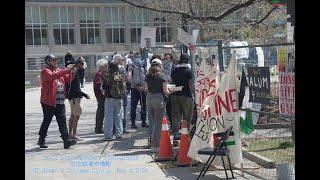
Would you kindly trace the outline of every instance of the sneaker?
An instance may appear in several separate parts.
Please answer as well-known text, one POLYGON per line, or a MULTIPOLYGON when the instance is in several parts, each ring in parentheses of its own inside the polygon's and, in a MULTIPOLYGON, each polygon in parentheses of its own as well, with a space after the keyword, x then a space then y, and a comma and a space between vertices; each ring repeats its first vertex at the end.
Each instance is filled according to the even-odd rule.
POLYGON ((77 144, 77 141, 75 140, 69 139, 65 141, 63 141, 63 145, 64 149, 69 149, 71 145, 72 146, 74 145, 77 144))
POLYGON ((48 146, 44 143, 38 143, 39 147, 42 148, 48 148, 48 146))
POLYGON ((127 130, 123 130, 123 133, 131 133, 127 130))
POLYGON ((110 138, 104 138, 104 141, 112 141, 114 139, 110 138))
POLYGON ((101 128, 101 130, 97 130, 96 129, 95 134, 104 134, 104 132, 101 128))
POLYGON ((121 135, 120 137, 116 137, 116 140, 121 140, 122 139, 121 135))
POLYGON ((146 122, 142 122, 142 127, 146 127, 145 128, 149 127, 149 124, 148 126, 146 122))
POLYGON ((41 147, 39 148, 48 148, 48 146, 46 145, 44 140, 40 140, 40 137, 37 144, 41 147))
POLYGON ((134 124, 132 124, 131 127, 133 129, 137 129, 137 126, 134 124))

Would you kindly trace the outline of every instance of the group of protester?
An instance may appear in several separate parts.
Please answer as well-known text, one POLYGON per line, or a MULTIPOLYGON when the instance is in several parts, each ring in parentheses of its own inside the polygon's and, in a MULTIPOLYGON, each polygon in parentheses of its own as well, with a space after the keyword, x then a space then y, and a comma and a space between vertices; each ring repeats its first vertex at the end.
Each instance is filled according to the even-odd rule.
MULTIPOLYGON (((109 141, 116 139, 122 139, 123 133, 127 133, 126 117, 128 96, 131 93, 131 107, 130 112, 131 128, 136 129, 136 114, 137 106, 139 102, 141 108, 140 115, 142 123, 141 127, 145 128, 150 127, 150 133, 151 151, 156 153, 160 144, 160 139, 162 118, 165 116, 169 119, 171 133, 175 136, 179 136, 180 124, 180 120, 186 120, 190 126, 194 104, 193 97, 194 92, 193 77, 188 54, 181 54, 179 60, 174 60, 171 54, 166 54, 162 57, 154 54, 150 60, 143 58, 139 52, 135 53, 131 52, 125 57, 115 52, 111 59, 107 58, 97 60, 97 72, 94 78, 93 88, 97 103, 95 134, 104 134, 104 140, 109 141), (182 91, 176 91, 169 85, 182 86, 182 91), (147 60, 151 65, 147 71, 147 60)), ((81 72, 84 68, 84 57, 79 57, 75 62, 70 52, 68 52, 65 59, 65 68, 61 69, 57 68, 57 58, 53 55, 47 55, 45 58, 45 65, 41 73, 41 81, 42 85, 41 94, 41 101, 44 117, 39 133, 39 139, 38 143, 41 148, 46 148, 45 139, 49 125, 54 114, 58 123, 61 136, 64 142, 64 148, 68 149, 72 145, 79 139, 77 136, 77 124, 82 112, 80 104, 82 96, 89 100, 90 96, 81 91, 81 72), (69 101, 71 112, 69 123, 69 134, 66 124, 66 119, 64 101, 66 97, 69 101)))

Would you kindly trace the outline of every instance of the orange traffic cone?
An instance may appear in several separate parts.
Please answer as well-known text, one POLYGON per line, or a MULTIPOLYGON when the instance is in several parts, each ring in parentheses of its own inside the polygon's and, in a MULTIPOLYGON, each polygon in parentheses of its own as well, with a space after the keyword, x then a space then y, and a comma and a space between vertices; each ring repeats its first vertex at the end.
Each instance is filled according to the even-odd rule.
POLYGON ((160 145, 159 149, 158 156, 156 159, 156 161, 168 161, 173 159, 173 154, 172 145, 170 140, 170 136, 169 136, 167 120, 165 116, 164 115, 162 122, 162 130, 160 140, 160 145))
POLYGON ((178 160, 177 165, 178 167, 189 166, 191 165, 191 158, 187 156, 189 150, 190 144, 190 139, 188 131, 187 123, 184 119, 182 122, 181 128, 182 128, 180 139, 180 142, 178 156, 178 160))

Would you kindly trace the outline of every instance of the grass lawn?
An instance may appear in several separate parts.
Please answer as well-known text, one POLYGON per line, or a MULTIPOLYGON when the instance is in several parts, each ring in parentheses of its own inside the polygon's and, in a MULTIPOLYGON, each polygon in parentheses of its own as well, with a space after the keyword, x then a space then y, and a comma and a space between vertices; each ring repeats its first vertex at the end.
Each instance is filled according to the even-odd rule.
POLYGON ((249 144, 247 148, 249 151, 254 152, 260 155, 270 159, 276 162, 277 163, 283 163, 287 162, 294 163, 295 159, 295 150, 294 143, 291 138, 270 138, 266 139, 254 139, 249 141, 249 144))

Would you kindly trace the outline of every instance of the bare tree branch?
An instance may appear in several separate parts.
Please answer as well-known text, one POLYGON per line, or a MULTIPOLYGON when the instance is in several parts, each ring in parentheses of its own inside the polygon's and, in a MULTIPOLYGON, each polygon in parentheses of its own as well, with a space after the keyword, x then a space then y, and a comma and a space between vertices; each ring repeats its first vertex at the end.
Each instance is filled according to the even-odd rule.
POLYGON ((254 21, 254 23, 250 25, 255 26, 256 26, 261 23, 272 14, 272 12, 276 10, 277 9, 279 8, 277 7, 273 7, 265 16, 258 21, 254 21))
POLYGON ((191 15, 195 16, 195 14, 192 9, 192 7, 191 0, 187 1, 189 2, 189 7, 191 15))
POLYGON ((263 0, 249 0, 243 3, 240 3, 234 6, 221 14, 217 16, 195 16, 190 12, 191 14, 185 12, 168 10, 159 9, 145 6, 146 5, 139 5, 134 3, 129 0, 120 0, 123 2, 139 8, 142 8, 147 9, 153 11, 165 13, 177 14, 184 15, 187 19, 192 20, 196 20, 204 22, 207 21, 219 21, 223 19, 225 17, 240 9, 247 7, 255 3, 256 2, 261 1, 263 0))

